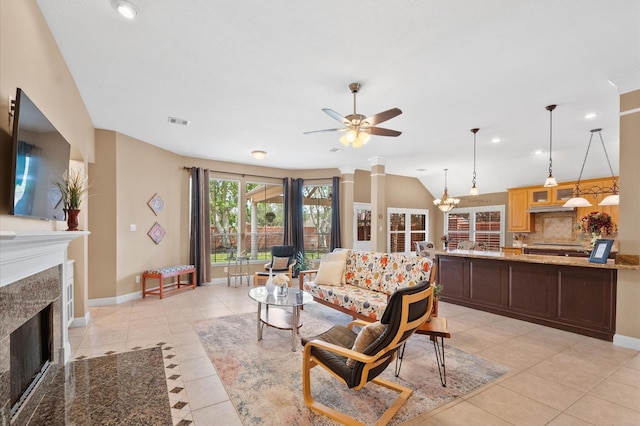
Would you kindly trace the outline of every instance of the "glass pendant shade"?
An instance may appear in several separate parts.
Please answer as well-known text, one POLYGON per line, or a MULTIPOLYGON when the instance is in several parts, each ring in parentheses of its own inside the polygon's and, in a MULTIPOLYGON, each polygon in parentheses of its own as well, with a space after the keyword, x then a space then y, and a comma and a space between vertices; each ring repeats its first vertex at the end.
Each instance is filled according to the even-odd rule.
POLYGON ((613 205, 619 205, 619 194, 613 194, 615 195, 610 195, 604 198, 599 204, 600 206, 613 205))
POLYGON ((339 140, 344 146, 348 146, 350 143, 355 148, 360 147, 365 144, 370 140, 370 134, 366 132, 362 131, 357 131, 350 128, 339 140))
POLYGON ((588 200, 583 197, 573 197, 563 204, 563 207, 587 207, 592 206, 592 205, 588 200))
POLYGON ((479 193, 477 188, 474 184, 470 190, 469 195, 475 196, 479 195, 479 193))
POLYGON ((544 187, 554 187, 558 185, 555 179, 552 175, 549 175, 544 184, 544 187))

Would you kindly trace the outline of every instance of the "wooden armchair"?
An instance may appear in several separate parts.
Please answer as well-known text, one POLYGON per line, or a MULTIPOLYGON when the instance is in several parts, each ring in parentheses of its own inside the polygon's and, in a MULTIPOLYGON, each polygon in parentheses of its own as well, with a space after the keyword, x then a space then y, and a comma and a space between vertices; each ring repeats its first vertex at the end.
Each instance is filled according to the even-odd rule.
POLYGON ((358 320, 352 322, 346 327, 337 325, 321 335, 301 340, 304 347, 302 371, 303 392, 305 403, 309 408, 346 425, 363 425, 358 420, 314 400, 311 393, 310 370, 316 366, 321 366, 349 388, 360 390, 369 381, 400 393, 375 425, 386 425, 414 391, 396 383, 378 377, 396 357, 396 352, 417 329, 425 323, 429 316, 433 301, 433 288, 426 280, 419 285, 400 289, 393 293, 380 322, 373 324, 358 320), (352 330, 354 325, 363 326, 373 326, 384 329, 381 334, 361 352, 351 350, 359 335, 352 330))

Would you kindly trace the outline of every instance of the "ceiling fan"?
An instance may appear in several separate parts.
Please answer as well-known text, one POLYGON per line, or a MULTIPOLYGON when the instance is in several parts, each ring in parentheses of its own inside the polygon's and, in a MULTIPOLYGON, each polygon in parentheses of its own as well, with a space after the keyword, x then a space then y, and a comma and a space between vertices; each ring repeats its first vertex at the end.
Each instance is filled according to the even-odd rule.
POLYGON ((343 116, 332 110, 327 108, 321 109, 328 115, 334 119, 342 123, 345 127, 304 132, 304 134, 309 134, 323 132, 347 132, 340 138, 340 142, 347 146, 351 143, 354 148, 360 147, 368 142, 371 135, 387 136, 398 137, 402 132, 375 126, 399 115, 403 112, 398 108, 393 108, 368 117, 356 112, 356 96, 361 86, 359 83, 350 83, 349 88, 353 96, 354 109, 353 114, 343 116))

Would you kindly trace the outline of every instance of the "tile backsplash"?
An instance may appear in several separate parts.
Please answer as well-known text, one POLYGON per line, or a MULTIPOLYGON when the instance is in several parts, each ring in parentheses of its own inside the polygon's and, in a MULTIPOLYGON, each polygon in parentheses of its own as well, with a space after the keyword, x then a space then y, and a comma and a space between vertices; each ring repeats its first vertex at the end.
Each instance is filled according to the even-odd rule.
MULTIPOLYGON (((577 223, 576 212, 549 212, 547 213, 537 213, 534 215, 535 219, 535 231, 527 234, 524 243, 530 245, 535 243, 576 244, 580 244, 588 247, 590 243, 590 237, 576 229, 577 223)), ((607 238, 617 238, 617 233, 607 238)))

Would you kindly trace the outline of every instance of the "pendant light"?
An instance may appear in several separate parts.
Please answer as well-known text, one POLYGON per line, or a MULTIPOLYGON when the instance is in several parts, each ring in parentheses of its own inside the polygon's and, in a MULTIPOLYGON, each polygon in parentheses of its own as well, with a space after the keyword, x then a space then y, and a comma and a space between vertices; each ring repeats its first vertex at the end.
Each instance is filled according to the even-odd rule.
POLYGON ((558 185, 555 179, 552 174, 552 113, 556 106, 557 105, 550 105, 546 107, 550 114, 550 136, 549 141, 550 139, 549 146, 549 174, 544 184, 544 187, 554 187, 558 185))
POLYGON ((617 182, 607 153, 601 133, 601 128, 590 130, 591 135, 578 180, 574 192, 573 197, 566 202, 562 207, 588 207, 593 205, 586 199, 580 195, 592 195, 595 197, 600 194, 607 193, 613 193, 605 198, 598 205, 619 205, 619 198, 617 182), (587 159, 592 141, 594 133, 598 133, 611 174, 612 178, 612 187, 604 187, 594 186, 590 188, 580 189, 580 182, 587 159))
POLYGON ((477 196, 478 194, 478 190, 476 186, 476 135, 479 130, 479 128, 473 128, 475 129, 471 129, 471 131, 474 135, 474 139, 473 162, 473 167, 472 186, 470 190, 469 194, 473 196, 477 196))
POLYGON ((445 173, 445 184, 444 191, 443 195, 441 199, 437 199, 433 201, 436 206, 443 212, 448 212, 452 210, 461 200, 456 198, 451 198, 448 196, 447 183, 447 173, 448 169, 444 169, 445 173))

